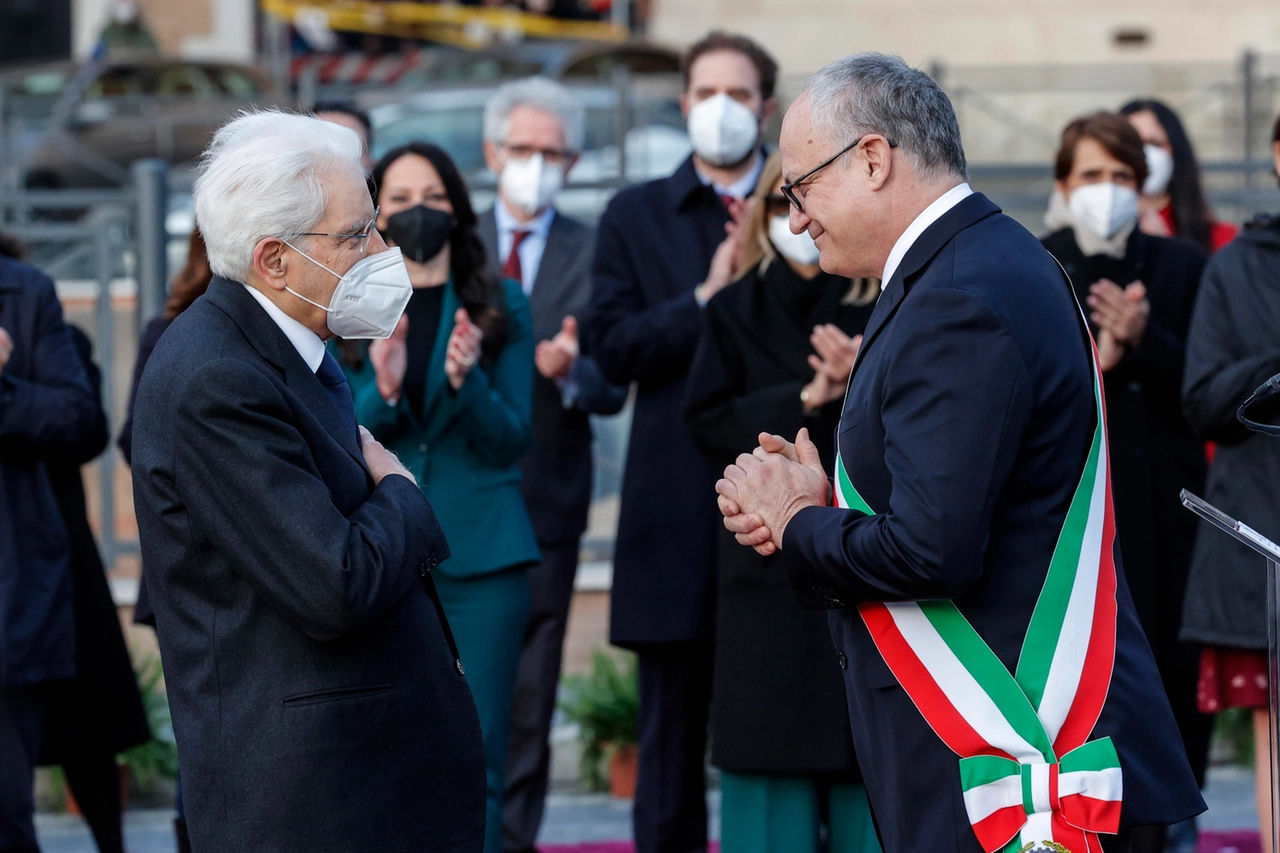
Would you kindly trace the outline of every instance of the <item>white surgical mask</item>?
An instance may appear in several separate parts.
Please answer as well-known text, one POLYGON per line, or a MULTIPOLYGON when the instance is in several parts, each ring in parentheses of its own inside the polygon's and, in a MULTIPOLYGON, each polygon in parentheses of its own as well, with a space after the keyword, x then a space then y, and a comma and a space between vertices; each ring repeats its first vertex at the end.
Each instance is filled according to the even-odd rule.
POLYGON ((785 258, 799 265, 808 266, 818 262, 820 254, 819 248, 806 230, 797 235, 791 232, 788 215, 778 215, 770 218, 768 235, 776 251, 785 258))
POLYGON ((361 259, 342 276, 285 241, 300 254, 340 279, 328 306, 321 305, 286 286, 286 290, 298 298, 327 312, 327 327, 334 335, 349 339, 385 339, 391 335, 412 294, 412 287, 401 251, 398 247, 361 259))
POLYGON ((542 154, 538 153, 524 160, 512 158, 507 159, 499 180, 499 186, 505 200, 528 216, 550 206, 564 183, 564 168, 545 164, 542 154))
POLYGON ((1067 203, 1075 226, 1086 228, 1099 238, 1110 239, 1135 222, 1138 216, 1138 194, 1134 189, 1117 185, 1111 182, 1101 182, 1080 187, 1072 192, 1067 203))
POLYGON ((1149 173, 1144 183, 1142 191, 1144 195, 1160 195, 1166 191, 1173 174, 1174 166, 1173 157, 1163 148, 1155 145, 1145 144, 1144 151, 1149 173))
POLYGON ((759 134, 759 119, 749 108, 723 93, 701 101, 690 109, 687 126, 692 144, 699 157, 713 166, 727 166, 742 162, 755 147, 759 134))

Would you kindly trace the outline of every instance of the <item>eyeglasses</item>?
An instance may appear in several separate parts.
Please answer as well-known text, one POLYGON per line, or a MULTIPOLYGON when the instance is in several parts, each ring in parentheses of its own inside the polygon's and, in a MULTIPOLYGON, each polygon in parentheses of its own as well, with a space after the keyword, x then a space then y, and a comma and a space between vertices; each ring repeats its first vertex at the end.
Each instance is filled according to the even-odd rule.
MULTIPOLYGON (((845 154, 856 148, 868 136, 864 134, 832 156, 798 178, 781 186, 780 191, 797 211, 803 213, 803 184, 811 180, 814 175, 845 154), (800 193, 796 192, 797 188, 801 189, 800 193)), ((885 138, 890 148, 898 148, 898 143, 891 139, 885 138)))
POLYGON ((771 218, 776 216, 788 214, 789 204, 787 197, 780 194, 768 194, 764 199, 766 216, 771 218))
POLYGON ((310 232, 302 232, 296 236, 325 236, 359 241, 359 250, 361 255, 366 254, 368 243, 375 229, 381 207, 376 207, 372 219, 362 232, 344 233, 310 232))
POLYGON ((527 160, 536 154, 541 154, 544 162, 548 165, 557 166, 564 165, 573 156, 573 152, 564 149, 548 148, 539 148, 528 145, 510 145, 503 142, 502 147, 511 158, 522 161, 527 160))

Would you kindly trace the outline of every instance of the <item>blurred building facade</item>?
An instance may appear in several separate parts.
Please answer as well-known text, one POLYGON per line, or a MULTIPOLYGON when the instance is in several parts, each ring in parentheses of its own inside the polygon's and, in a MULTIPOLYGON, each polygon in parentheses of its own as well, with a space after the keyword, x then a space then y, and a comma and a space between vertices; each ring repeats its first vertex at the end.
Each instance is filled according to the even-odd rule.
MULTIPOLYGON (((252 62, 256 55, 256 0, 135 0, 141 17, 157 40, 163 53, 191 59, 213 59, 252 62)), ((109 20, 116 0, 72 0, 72 49, 74 58, 83 59, 92 55, 102 30, 109 20)))

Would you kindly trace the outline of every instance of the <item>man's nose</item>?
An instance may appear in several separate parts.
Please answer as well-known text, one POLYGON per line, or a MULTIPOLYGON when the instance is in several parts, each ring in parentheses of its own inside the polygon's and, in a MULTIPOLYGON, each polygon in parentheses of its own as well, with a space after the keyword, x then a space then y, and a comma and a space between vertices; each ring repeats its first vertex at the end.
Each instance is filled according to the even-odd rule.
POLYGON ((789 206, 789 222, 790 230, 797 235, 807 230, 808 226, 812 220, 807 214, 802 211, 796 209, 794 205, 789 206))

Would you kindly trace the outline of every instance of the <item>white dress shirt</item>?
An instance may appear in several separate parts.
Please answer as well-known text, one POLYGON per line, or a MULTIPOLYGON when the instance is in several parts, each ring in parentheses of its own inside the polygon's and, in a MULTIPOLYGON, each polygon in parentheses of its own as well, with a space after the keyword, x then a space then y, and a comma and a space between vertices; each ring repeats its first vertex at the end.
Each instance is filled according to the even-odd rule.
POLYGON ((253 286, 244 285, 253 298, 257 301, 290 341, 309 368, 314 372, 321 366, 325 353, 325 344, 318 335, 296 320, 289 316, 253 286))
POLYGON ((701 182, 705 185, 710 185, 719 196, 729 195, 739 199, 745 199, 753 194, 764 166, 765 159, 757 149, 753 166, 741 177, 733 183, 727 186, 717 184, 695 167, 696 172, 701 182))
POLYGON ((556 213, 554 206, 549 206, 530 222, 520 222, 511 214, 504 201, 499 197, 494 206, 499 255, 498 262, 500 267, 504 265, 510 254, 516 230, 530 232, 521 243, 518 251, 523 279, 521 283, 526 296, 531 294, 545 249, 550 228, 556 213))
POLYGON ((925 230, 961 201, 973 193, 968 183, 961 183, 945 193, 923 210, 896 241, 888 257, 881 279, 881 288, 886 287, 890 279, 913 244, 925 230))

